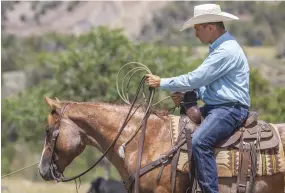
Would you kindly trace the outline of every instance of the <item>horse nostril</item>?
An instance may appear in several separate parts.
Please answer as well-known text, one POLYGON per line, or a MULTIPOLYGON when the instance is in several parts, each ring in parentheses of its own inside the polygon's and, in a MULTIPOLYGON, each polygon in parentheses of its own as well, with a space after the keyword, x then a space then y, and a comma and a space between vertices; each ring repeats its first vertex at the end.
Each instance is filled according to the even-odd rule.
POLYGON ((54 153, 53 156, 53 160, 55 161, 59 160, 59 156, 58 158, 57 154, 54 153))
POLYGON ((40 175, 43 179, 47 181, 52 180, 49 169, 48 167, 40 166, 38 169, 38 171, 40 175))

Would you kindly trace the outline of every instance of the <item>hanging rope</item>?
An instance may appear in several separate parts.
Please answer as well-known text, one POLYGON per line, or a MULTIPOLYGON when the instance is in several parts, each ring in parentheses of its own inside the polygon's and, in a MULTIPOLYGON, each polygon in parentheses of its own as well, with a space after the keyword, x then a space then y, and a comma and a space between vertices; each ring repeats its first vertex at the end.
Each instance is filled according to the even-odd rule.
POLYGON ((19 172, 26 169, 34 166, 39 164, 41 162, 36 162, 38 163, 35 163, 31 165, 25 167, 15 171, 4 175, 0 177, 2 178, 0 179, 7 177, 11 175, 19 172))

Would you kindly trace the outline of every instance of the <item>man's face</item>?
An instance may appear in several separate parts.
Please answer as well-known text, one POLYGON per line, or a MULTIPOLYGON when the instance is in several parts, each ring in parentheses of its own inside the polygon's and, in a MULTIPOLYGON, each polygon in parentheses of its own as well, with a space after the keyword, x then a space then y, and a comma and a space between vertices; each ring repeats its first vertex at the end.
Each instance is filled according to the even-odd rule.
POLYGON ((212 36, 213 30, 213 25, 209 24, 197 24, 194 26, 195 30, 195 34, 198 39, 199 37, 199 40, 203 43, 207 44, 210 43, 210 42, 212 36))

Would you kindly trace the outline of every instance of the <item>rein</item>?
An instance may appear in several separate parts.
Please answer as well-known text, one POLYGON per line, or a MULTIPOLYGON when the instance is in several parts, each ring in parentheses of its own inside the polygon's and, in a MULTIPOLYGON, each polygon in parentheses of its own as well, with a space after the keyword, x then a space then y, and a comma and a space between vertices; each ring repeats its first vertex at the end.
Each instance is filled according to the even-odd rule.
MULTIPOLYGON (((73 177, 68 178, 64 177, 63 173, 58 172, 57 168, 52 159, 54 152, 56 141, 59 133, 59 129, 60 125, 58 124, 52 132, 52 136, 51 145, 48 147, 52 149, 51 150, 52 154, 50 160, 51 165, 50 169, 54 179, 58 182, 67 182, 78 179, 79 178, 84 175, 100 163, 101 160, 107 155, 111 148, 113 148, 118 139, 123 131, 126 125, 129 121, 133 115, 140 106, 131 114, 131 112, 137 99, 140 90, 145 81, 146 77, 143 77, 140 83, 136 92, 134 100, 131 105, 130 109, 126 117, 124 122, 119 130, 118 134, 117 135, 113 141, 100 158, 89 168, 83 172, 73 177), (56 177, 57 174, 60 177, 56 177)), ((153 98, 154 93, 154 89, 150 88, 150 95, 149 99, 147 103, 147 106, 145 114, 143 118, 144 122, 143 127, 143 131, 145 131, 146 126, 146 122, 149 115, 151 106, 151 102, 153 98)), ((138 165, 139 166, 137 170, 137 175, 139 178, 140 165, 141 159, 141 155, 139 160, 138 158, 137 166, 138 165)), ((142 152, 143 146, 143 140, 144 136, 143 134, 140 140, 140 152, 142 152)), ((61 110, 60 119, 61 119, 68 105, 67 103, 66 107, 65 105, 62 111, 61 110)), ((136 186, 139 186, 139 179, 137 183, 136 186)))

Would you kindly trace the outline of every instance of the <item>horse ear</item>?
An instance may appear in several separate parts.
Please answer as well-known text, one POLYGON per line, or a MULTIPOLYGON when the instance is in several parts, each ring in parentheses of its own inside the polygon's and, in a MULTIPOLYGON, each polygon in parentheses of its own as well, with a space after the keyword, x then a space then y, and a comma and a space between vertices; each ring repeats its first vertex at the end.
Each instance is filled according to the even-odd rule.
POLYGON ((61 103, 59 99, 56 97, 55 98, 58 103, 61 103))
POLYGON ((59 100, 56 98, 56 100, 53 100, 45 96, 44 97, 44 98, 46 102, 51 108, 52 109, 54 110, 58 108, 61 108, 61 104, 59 100))

